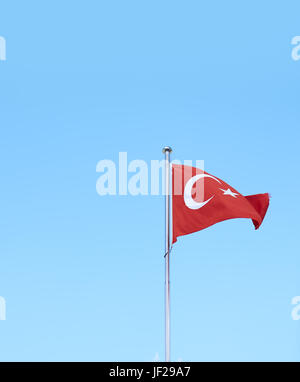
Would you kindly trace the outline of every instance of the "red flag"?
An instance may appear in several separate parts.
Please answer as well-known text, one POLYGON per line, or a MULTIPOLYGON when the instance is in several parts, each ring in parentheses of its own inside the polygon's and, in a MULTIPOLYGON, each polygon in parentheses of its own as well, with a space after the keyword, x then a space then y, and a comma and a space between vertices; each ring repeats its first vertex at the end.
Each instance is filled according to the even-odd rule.
POLYGON ((237 191, 222 180, 194 167, 172 164, 172 184, 173 238, 172 243, 177 242, 177 237, 195 232, 201 230, 221 221, 234 218, 251 218, 256 230, 261 225, 269 205, 269 193, 244 196, 237 191))

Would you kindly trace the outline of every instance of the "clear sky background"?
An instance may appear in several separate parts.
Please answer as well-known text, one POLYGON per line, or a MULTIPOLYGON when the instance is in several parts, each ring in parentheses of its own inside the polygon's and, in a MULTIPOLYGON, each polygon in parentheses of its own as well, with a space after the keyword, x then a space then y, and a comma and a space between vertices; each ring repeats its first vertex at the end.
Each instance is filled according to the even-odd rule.
POLYGON ((205 1, 28 1, 3 1, 0 6, 0 33, 7 41, 7 60, 0 62, 0 293, 7 301, 7 320, 0 322, 0 361, 149 361, 164 358, 164 203, 163 196, 99 196, 96 192, 96 163, 102 159, 117 160, 119 151, 128 151, 128 159, 162 159, 161 149, 165 145, 171 145, 176 159, 205 160, 205 170, 222 179, 244 194, 270 192, 272 196, 270 208, 261 229, 254 231, 251 220, 239 219, 223 222, 197 233, 179 238, 173 249, 171 259, 171 359, 189 361, 298 361, 300 357, 300 321, 291 320, 292 298, 300 294, 299 221, 299 138, 300 61, 293 61, 291 39, 300 33, 300 1, 205 1))

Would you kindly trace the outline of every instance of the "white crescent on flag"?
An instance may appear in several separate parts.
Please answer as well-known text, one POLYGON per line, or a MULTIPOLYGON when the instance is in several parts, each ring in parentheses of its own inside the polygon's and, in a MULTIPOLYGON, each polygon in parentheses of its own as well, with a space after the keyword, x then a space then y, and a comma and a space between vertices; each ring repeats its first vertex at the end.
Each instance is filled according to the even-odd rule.
POLYGON ((199 174, 195 176, 191 178, 190 178, 186 184, 184 191, 184 200, 185 204, 188 208, 193 209, 193 210, 202 208, 205 205, 212 199, 213 199, 214 195, 205 201, 201 202, 198 202, 193 199, 192 194, 192 189, 195 182, 202 178, 206 177, 211 178, 215 180, 221 184, 221 182, 216 178, 208 174, 199 174))

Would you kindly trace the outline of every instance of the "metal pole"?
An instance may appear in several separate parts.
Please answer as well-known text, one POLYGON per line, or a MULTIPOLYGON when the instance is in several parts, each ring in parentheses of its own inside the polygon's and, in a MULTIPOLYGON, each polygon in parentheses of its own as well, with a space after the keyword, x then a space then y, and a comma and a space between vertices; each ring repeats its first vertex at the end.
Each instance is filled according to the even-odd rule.
POLYGON ((171 147, 165 146, 162 151, 165 155, 165 361, 168 362, 170 361, 170 263, 169 259, 170 241, 170 154, 172 151, 171 147))

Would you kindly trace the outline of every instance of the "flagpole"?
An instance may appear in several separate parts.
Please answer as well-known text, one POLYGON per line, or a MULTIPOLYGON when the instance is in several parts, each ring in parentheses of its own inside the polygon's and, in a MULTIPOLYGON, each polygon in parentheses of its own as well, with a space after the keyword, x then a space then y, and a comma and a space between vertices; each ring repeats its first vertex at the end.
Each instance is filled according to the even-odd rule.
POLYGON ((170 155, 172 151, 171 147, 165 146, 162 151, 165 155, 165 361, 168 362, 170 361, 170 261, 169 257, 170 243, 170 155))

